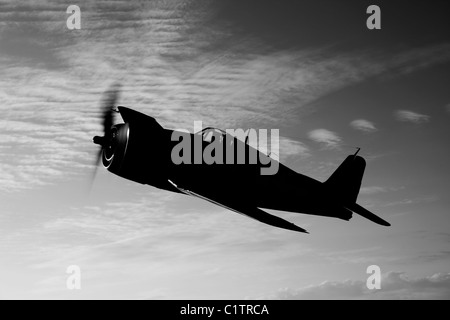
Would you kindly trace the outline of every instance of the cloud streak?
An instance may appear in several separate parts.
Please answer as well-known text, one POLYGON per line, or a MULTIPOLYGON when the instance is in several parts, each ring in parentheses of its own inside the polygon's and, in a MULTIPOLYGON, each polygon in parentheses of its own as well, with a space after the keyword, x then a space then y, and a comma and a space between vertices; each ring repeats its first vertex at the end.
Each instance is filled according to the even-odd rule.
MULTIPOLYGON (((448 58, 447 44, 401 52, 394 55, 373 55, 366 52, 336 54, 325 48, 287 48, 272 51, 256 37, 230 43, 224 50, 219 50, 229 35, 226 29, 217 25, 207 28, 203 27, 218 9, 206 2, 199 4, 188 1, 176 4, 172 2, 155 2, 140 4, 118 1, 94 3, 82 7, 83 26, 80 31, 69 33, 65 31, 66 7, 53 2, 41 1, 37 4, 18 5, 12 1, 5 4, 0 14, 2 43, 15 44, 0 52, 1 70, 2 74, 0 100, 3 116, 2 140, 0 148, 4 151, 0 157, 0 171, 4 177, 0 185, 2 191, 16 191, 51 184, 56 176, 71 176, 89 163, 89 156, 92 152, 91 137, 100 132, 98 106, 102 91, 115 81, 122 81, 124 90, 120 103, 154 116, 164 125, 171 128, 192 127, 194 121, 203 120, 204 124, 224 128, 235 128, 244 125, 269 128, 286 124, 309 103, 340 88, 386 73, 398 75, 444 61, 448 58), (47 166, 50 174, 46 176, 40 169, 34 174, 31 167, 23 174, 22 160, 13 163, 10 159, 23 159, 28 165, 47 166), (25 154, 27 150, 34 150, 33 158, 25 154)), ((336 148, 342 139, 334 133, 319 129, 310 133, 310 138, 328 148, 336 148)), ((304 144, 285 141, 281 143, 282 154, 309 154, 304 144)), ((361 119, 352 126, 365 132, 374 132, 374 124, 361 119)), ((409 116, 410 121, 422 122, 425 118, 409 116)))
POLYGON ((390 272, 383 275, 381 279, 381 290, 369 290, 364 281, 357 280, 333 281, 326 281, 318 285, 314 285, 298 289, 285 289, 280 291, 272 298, 286 300, 335 299, 380 300, 396 300, 413 299, 446 300, 450 299, 450 273, 438 273, 422 278, 412 279, 408 277, 402 272, 390 272))
POLYGON ((288 138, 282 137, 280 137, 279 142, 280 155, 280 159, 281 161, 285 161, 289 159, 290 158, 296 158, 296 159, 309 157, 311 155, 310 150, 305 144, 288 138))
POLYGON ((377 129, 373 123, 367 120, 363 119, 356 119, 358 120, 353 120, 350 124, 351 127, 357 130, 359 130, 366 133, 372 133, 377 131, 377 129))
POLYGON ((416 124, 421 124, 429 122, 430 118, 430 116, 407 110, 396 110, 395 115, 397 120, 403 122, 408 122, 416 124))
POLYGON ((308 134, 309 138, 314 141, 321 144, 326 148, 337 148, 341 142, 342 139, 335 133, 326 129, 317 129, 310 131, 308 134))
POLYGON ((360 194, 369 195, 379 194, 382 193, 399 191, 400 190, 405 188, 403 187, 390 187, 372 186, 368 186, 366 187, 361 187, 360 192, 360 194))

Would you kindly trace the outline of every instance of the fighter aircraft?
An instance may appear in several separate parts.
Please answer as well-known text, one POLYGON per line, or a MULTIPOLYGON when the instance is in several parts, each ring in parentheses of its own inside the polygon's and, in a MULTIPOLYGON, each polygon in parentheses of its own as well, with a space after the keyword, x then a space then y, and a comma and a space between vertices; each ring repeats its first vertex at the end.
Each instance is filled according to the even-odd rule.
MULTIPOLYGON (((122 106, 115 108, 117 92, 109 91, 109 98, 104 99, 102 120, 104 129, 104 136, 94 136, 94 143, 101 146, 97 158, 107 170, 123 178, 165 190, 200 198, 230 210, 276 227, 304 233, 309 233, 304 229, 275 215, 268 213, 261 209, 270 209, 337 218, 348 221, 356 213, 380 225, 391 226, 387 222, 356 203, 366 164, 365 159, 356 153, 348 156, 332 175, 324 183, 296 172, 278 162, 278 171, 272 175, 261 175, 261 168, 273 164, 274 159, 254 148, 247 142, 229 136, 226 132, 213 128, 207 128, 197 133, 175 132, 180 136, 199 141, 203 151, 215 139, 219 139, 225 153, 230 147, 236 151, 243 145, 246 152, 245 162, 202 164, 186 163, 175 164, 172 158, 172 150, 179 142, 173 140, 174 130, 164 128, 152 117, 122 106), (121 114, 124 123, 113 124, 113 117, 116 112, 121 114), (257 153, 263 161, 251 162, 249 156, 252 152, 257 153)), ((192 148, 192 157, 195 152, 192 148)))

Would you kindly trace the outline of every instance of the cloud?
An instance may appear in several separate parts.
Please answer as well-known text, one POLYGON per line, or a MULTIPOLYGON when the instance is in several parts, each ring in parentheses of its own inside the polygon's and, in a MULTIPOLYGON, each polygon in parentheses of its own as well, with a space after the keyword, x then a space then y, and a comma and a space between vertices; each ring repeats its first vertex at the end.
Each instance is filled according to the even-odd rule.
POLYGON ((360 194, 369 195, 377 194, 381 193, 398 191, 399 190, 404 189, 404 187, 389 187, 373 186, 369 186, 367 187, 362 187, 360 190, 360 194))
POLYGON ((331 131, 324 129, 317 129, 310 131, 308 134, 309 138, 314 141, 323 144, 327 148, 337 148, 341 142, 341 138, 335 133, 331 131))
POLYGON ((0 120, 0 132, 3 138, 0 146, 7 151, 0 154, 0 192, 12 192, 47 185, 58 180, 74 177, 87 169, 92 168, 93 162, 87 148, 87 142, 90 138, 83 124, 74 123, 65 125, 56 123, 48 124, 30 119, 0 120), (78 146, 74 147, 75 142, 78 146))
POLYGON ((279 142, 280 154, 280 158, 281 160, 285 160, 289 158, 290 157, 300 157, 302 158, 307 157, 311 155, 310 152, 309 148, 304 144, 300 142, 284 137, 280 137, 279 142))
MULTIPOLYGON (((294 250, 297 256, 302 255, 303 245, 285 241, 279 236, 285 233, 277 228, 273 228, 200 200, 150 188, 142 197, 110 203, 106 205, 94 205, 72 208, 66 212, 58 213, 39 224, 37 228, 29 229, 21 227, 20 232, 9 233, 7 240, 17 248, 27 242, 26 248, 20 247, 22 251, 26 250, 28 274, 40 274, 37 285, 27 284, 27 294, 45 299, 52 298, 65 299, 70 293, 65 288, 67 266, 75 264, 82 268, 83 282, 91 289, 79 293, 84 298, 136 298, 151 288, 155 290, 164 290, 166 299, 189 298, 222 297, 220 291, 202 291, 205 277, 216 283, 229 282, 229 275, 257 277, 253 271, 260 263, 265 264, 274 260, 274 256, 290 256, 294 250), (243 261, 251 266, 246 272, 241 269, 243 261), (247 261, 248 257, 256 254, 257 259, 247 261), (109 290, 112 286, 123 290, 109 290)), ((204 286, 210 290, 211 283, 204 286)))
POLYGON ((436 195, 428 195, 426 196, 419 197, 413 198, 407 198, 400 200, 395 201, 382 204, 383 207, 395 206, 406 205, 414 205, 422 203, 428 203, 433 202, 438 200, 440 198, 436 195))
POLYGON ((381 289, 377 290, 369 290, 366 285, 366 281, 356 280, 334 281, 326 281, 318 285, 314 285, 298 289, 282 289, 271 299, 294 300, 325 299, 335 299, 388 300, 411 299, 431 299, 435 300, 442 299, 446 300, 450 298, 450 273, 438 273, 422 278, 412 279, 406 276, 405 272, 390 272, 383 275, 381 279, 381 289))
POLYGON ((430 120, 430 116, 422 114, 407 110, 397 110, 395 114, 397 120, 404 122, 409 122, 417 124, 420 124, 428 122, 430 120))
MULTIPOLYGON (((144 4, 129 2, 105 1, 83 7, 83 27, 80 31, 68 33, 65 24, 65 5, 44 1, 23 6, 9 0, 0 14, 0 40, 11 45, 0 50, 1 79, 0 106, 3 118, 0 147, 0 192, 18 191, 54 183, 58 179, 70 179, 89 165, 91 154, 95 153, 90 137, 100 132, 97 108, 103 90, 116 80, 122 81, 124 89, 120 103, 153 116, 167 128, 191 128, 194 120, 202 120, 206 125, 228 128, 257 124, 283 124, 292 121, 292 113, 298 114, 304 106, 329 93, 371 77, 386 74, 404 74, 448 59, 449 45, 445 44, 393 53, 389 52, 336 52, 326 47, 314 49, 291 46, 278 50, 272 50, 262 43, 260 37, 234 38, 230 41, 230 28, 211 22, 218 8, 212 2, 184 1, 177 4, 171 1, 148 2, 144 4), (33 170, 33 165, 41 168, 48 166, 48 175, 43 169, 33 170)), ((308 155, 308 148, 304 143, 281 140, 280 156, 308 155)), ((337 147, 341 138, 328 131, 312 132, 312 139, 329 148, 337 147)), ((368 131, 372 128, 367 123, 357 128, 368 131)))
MULTIPOLYGON (((318 46, 312 50, 308 46, 277 51, 267 50, 253 39, 223 41, 223 34, 229 34, 229 25, 224 23, 222 28, 210 28, 208 21, 214 20, 214 13, 204 20, 203 3, 197 1, 158 1, 148 2, 116 1, 88 2, 82 8, 82 30, 69 33, 65 27, 66 6, 52 2, 40 7, 34 1, 27 6, 11 1, 0 10, 0 39, 10 46, 0 48, 0 107, 2 114, 0 125, 0 192, 22 191, 60 182, 62 178, 72 182, 89 171, 96 146, 92 145, 92 136, 101 132, 98 105, 102 91, 117 79, 124 85, 120 103, 153 116, 167 126, 192 128, 193 120, 203 120, 205 124, 226 128, 264 122, 277 125, 286 121, 298 125, 304 105, 334 91, 384 73, 401 74, 448 59, 448 46, 435 50, 425 47, 420 55, 413 55, 415 48, 396 54, 385 52, 372 53, 353 50, 344 52, 318 46)), ((9 244, 4 248, 23 256, 5 255, 11 270, 24 266, 19 273, 0 272, 12 281, 3 291, 9 293, 22 283, 21 296, 27 296, 31 289, 56 291, 51 297, 59 298, 69 294, 64 287, 67 264, 81 264, 85 283, 94 290, 82 290, 85 297, 133 297, 150 288, 149 296, 164 294, 169 298, 228 297, 243 294, 243 287, 256 289, 262 274, 275 283, 278 278, 259 266, 292 267, 287 259, 298 259, 306 249, 290 234, 195 199, 163 198, 163 193, 146 192, 142 199, 127 199, 142 187, 122 180, 115 185, 112 175, 105 173, 101 195, 92 207, 66 208, 73 205, 73 184, 64 192, 65 184, 41 192, 27 191, 3 198, 12 211, 10 224, 2 223, 2 243, 9 244), (39 207, 39 195, 55 189, 54 201, 39 207), (216 278, 201 278, 202 272, 216 273, 216 278), (25 198, 23 209, 14 208, 15 203, 25 198), (114 198, 114 203, 97 203, 114 198), (217 289, 225 284, 224 295, 217 289), (59 190, 68 194, 59 198, 59 190)), ((280 157, 309 156, 309 147, 302 142, 280 137, 280 157)), ((329 146, 339 145, 340 138, 335 135, 319 143, 329 146)), ((304 226, 309 225, 308 217, 292 215, 304 226)))
POLYGON ((360 190, 360 194, 370 195, 375 194, 382 193, 388 191, 386 188, 377 186, 373 186, 369 187, 362 187, 360 190))
POLYGON ((373 123, 363 119, 359 119, 352 121, 350 124, 351 127, 357 130, 359 130, 367 133, 371 133, 377 131, 377 129, 373 123))

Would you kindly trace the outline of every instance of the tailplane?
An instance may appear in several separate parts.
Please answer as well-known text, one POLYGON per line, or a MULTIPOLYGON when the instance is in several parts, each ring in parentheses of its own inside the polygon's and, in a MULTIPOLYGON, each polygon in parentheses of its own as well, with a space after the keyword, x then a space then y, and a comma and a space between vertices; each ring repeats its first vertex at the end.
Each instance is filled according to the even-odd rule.
POLYGON ((347 207, 347 208, 371 221, 384 226, 390 226, 390 223, 384 220, 356 203, 353 204, 348 206, 347 207))

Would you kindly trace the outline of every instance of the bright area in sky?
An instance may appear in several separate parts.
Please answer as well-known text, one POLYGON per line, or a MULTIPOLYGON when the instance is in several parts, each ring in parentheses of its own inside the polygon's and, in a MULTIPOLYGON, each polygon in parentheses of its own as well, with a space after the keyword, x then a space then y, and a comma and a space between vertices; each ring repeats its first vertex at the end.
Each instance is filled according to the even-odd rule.
POLYGON ((67 3, 51 1, 3 2, 0 6, 0 188, 0 298, 136 298, 141 299, 346 298, 353 299, 450 298, 449 250, 449 197, 450 45, 446 13, 438 5, 426 6, 424 1, 400 1, 404 6, 381 1, 382 30, 367 30, 366 25, 368 2, 306 1, 195 1, 77 1, 81 11, 81 30, 67 30, 67 3), (351 221, 279 212, 274 213, 310 231, 309 235, 273 228, 205 202, 126 181, 100 168, 90 193, 88 182, 93 172, 96 149, 91 137, 101 133, 99 106, 102 92, 117 80, 123 89, 118 103, 153 116, 165 127, 192 129, 194 121, 221 128, 279 128, 281 161, 296 171, 324 181, 357 146, 368 163, 358 202, 393 225, 387 229, 355 215, 351 221), (383 274, 381 291, 369 291, 365 285, 369 265, 379 265, 383 274), (73 264, 81 268, 81 290, 66 290, 67 268, 73 264))

